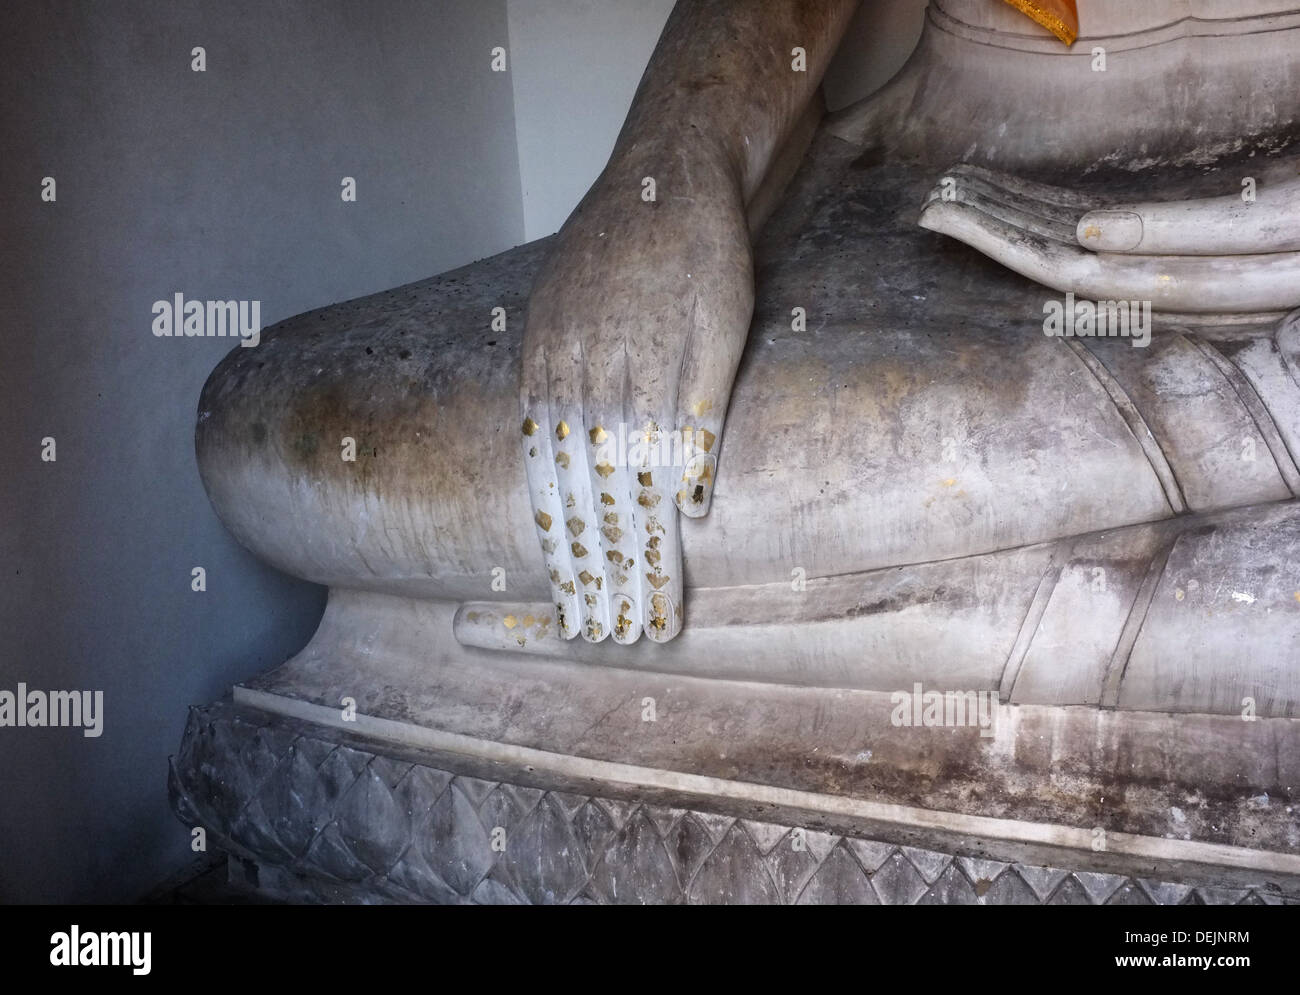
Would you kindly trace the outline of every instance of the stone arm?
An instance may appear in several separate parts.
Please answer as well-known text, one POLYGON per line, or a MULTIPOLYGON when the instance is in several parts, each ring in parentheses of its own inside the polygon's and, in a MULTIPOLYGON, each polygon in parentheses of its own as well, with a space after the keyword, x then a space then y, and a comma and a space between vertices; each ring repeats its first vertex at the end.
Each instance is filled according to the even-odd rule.
POLYGON ((635 177, 646 167, 662 166, 665 156, 704 160, 729 174, 747 208, 753 202, 770 170, 808 108, 859 0, 678 0, 644 74, 612 154, 608 169, 630 166, 635 177))
POLYGON ((524 336, 518 423, 535 527, 543 549, 560 636, 633 643, 644 632, 659 643, 674 637, 683 625, 683 584, 678 512, 702 517, 710 505, 729 397, 751 318, 754 298, 750 237, 772 200, 767 192, 787 178, 812 133, 807 112, 857 0, 681 0, 668 19, 606 168, 561 230, 533 286, 524 336))

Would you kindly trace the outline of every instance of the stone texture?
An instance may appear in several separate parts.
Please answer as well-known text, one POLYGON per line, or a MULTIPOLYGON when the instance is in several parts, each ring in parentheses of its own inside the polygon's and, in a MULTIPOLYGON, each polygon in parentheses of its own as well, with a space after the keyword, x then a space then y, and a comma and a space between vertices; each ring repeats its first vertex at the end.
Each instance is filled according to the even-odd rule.
POLYGON ((193 711, 170 777, 173 808, 184 824, 206 826, 212 843, 264 872, 256 876, 270 894, 296 901, 516 904, 1185 904, 1295 904, 1300 898, 1268 888, 1246 889, 1131 878, 1082 870, 1012 864, 775 823, 467 777, 339 742, 331 731, 220 704, 193 711))

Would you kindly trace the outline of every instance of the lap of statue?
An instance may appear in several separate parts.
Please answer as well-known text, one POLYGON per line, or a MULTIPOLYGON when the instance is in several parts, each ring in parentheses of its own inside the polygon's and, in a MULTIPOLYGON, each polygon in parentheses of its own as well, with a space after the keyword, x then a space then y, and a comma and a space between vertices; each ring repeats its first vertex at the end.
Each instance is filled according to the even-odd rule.
MULTIPOLYGON (((986 144, 953 168, 951 133, 926 143, 890 116, 904 91, 913 105, 936 73, 986 74, 979 24, 960 21, 962 3, 939 3, 910 67, 872 102, 826 121, 753 247, 753 317, 725 408, 726 442, 710 452, 708 517, 679 519, 681 568, 661 571, 655 543, 621 541, 634 519, 621 494, 601 505, 600 476, 572 502, 539 503, 538 488, 563 479, 567 465, 542 476, 528 464, 530 427, 565 446, 567 419, 528 415, 526 310, 556 240, 534 243, 430 280, 301 315, 266 331, 257 349, 235 349, 210 377, 200 403, 197 443, 202 477, 219 516, 241 542, 281 570, 331 587, 331 612, 362 612, 377 599, 442 606, 443 640, 468 652, 508 652, 722 678, 892 691, 922 674, 949 687, 998 688, 1009 701, 1237 713, 1244 695, 1259 697, 1261 714, 1294 715, 1300 701, 1300 508, 1300 327, 1293 285, 1266 267, 1289 265, 1300 230, 1290 219, 1297 160, 1274 127, 1268 164, 1251 163, 1248 150, 1204 164, 1116 170, 1024 151, 1043 125, 1035 121, 999 160, 986 144), (688 601, 689 620, 670 642, 591 639, 592 625, 655 625, 649 602, 672 574, 674 609, 688 601), (1260 179, 1262 209, 1279 224, 1223 221, 1245 167, 1260 179), (1108 291, 1125 310, 1123 332, 1078 322, 1082 302, 1108 291)), ((684 476, 680 420, 646 446, 632 417, 572 426, 615 454, 633 500, 675 502, 684 476)))

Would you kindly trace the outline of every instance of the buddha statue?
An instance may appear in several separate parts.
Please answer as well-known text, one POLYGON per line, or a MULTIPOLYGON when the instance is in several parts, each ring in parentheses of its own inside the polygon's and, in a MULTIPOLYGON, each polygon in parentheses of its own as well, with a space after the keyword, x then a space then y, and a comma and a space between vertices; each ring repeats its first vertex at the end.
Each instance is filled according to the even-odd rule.
MULTIPOLYGON (((464 736, 623 761, 640 751, 625 740, 546 742, 547 729, 582 725, 602 682, 686 678, 734 697, 819 695, 831 715, 837 696, 932 687, 987 692, 1052 729, 1124 720, 1194 744, 1212 726, 1224 752, 1256 752, 1262 729, 1293 756, 1300 689, 1300 9, 1292 0, 1080 0, 1078 39, 1068 46, 1002 0, 932 0, 920 46, 892 82, 861 103, 827 116, 817 88, 857 5, 851 0, 680 0, 667 22, 605 170, 557 235, 415 284, 294 317, 265 331, 257 348, 235 348, 208 379, 198 408, 197 453, 204 484, 222 521, 243 544, 277 568, 331 588, 325 616, 310 646, 243 700, 296 699, 326 712, 350 694, 361 712, 464 736)), ((1053 818, 1085 820, 1057 791, 1053 818)), ((781 710, 759 705, 777 741, 781 710)))

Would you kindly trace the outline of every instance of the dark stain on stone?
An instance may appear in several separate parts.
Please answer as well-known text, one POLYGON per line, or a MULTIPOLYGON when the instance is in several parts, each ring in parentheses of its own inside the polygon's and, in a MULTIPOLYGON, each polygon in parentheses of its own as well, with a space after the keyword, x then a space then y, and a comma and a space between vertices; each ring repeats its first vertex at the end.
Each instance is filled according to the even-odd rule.
POLYGON ((305 431, 293 437, 289 449, 290 453, 302 463, 306 463, 314 458, 318 449, 318 441, 315 435, 305 431))
MULTIPOLYGON (((899 611, 904 608, 919 603, 920 599, 910 594, 901 594, 882 599, 866 604, 860 604, 847 609, 844 613, 845 617, 852 618, 899 611)), ((942 601, 947 592, 944 588, 939 588, 926 600, 935 601, 942 601)))
POLYGON ((882 165, 886 160, 886 149, 880 145, 875 145, 864 150, 862 154, 852 161, 850 168, 854 170, 861 170, 873 168, 882 165))

